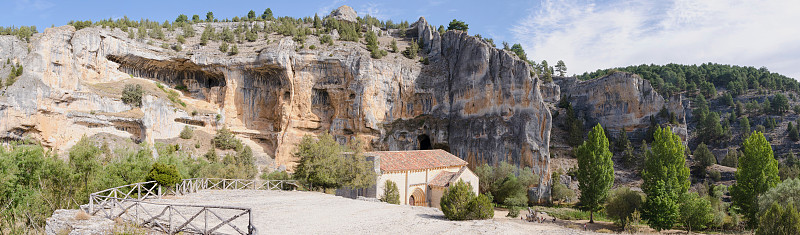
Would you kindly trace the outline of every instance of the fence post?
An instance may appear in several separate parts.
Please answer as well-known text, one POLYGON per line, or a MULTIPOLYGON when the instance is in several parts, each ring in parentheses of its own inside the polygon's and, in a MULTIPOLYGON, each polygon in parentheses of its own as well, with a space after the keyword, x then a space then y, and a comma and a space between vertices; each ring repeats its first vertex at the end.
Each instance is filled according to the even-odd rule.
POLYGON ((94 214, 94 194, 90 194, 89 210, 89 214, 94 214))

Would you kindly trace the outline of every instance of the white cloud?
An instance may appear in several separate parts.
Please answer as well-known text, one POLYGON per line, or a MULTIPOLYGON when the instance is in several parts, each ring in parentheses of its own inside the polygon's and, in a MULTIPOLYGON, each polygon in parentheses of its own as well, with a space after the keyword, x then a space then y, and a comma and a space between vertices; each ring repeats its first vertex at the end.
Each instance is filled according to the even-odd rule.
POLYGON ((800 1, 788 0, 784 1, 708 0, 632 1, 616 0, 600 3, 589 0, 545 0, 538 7, 529 11, 529 15, 512 28, 514 38, 522 44, 532 59, 554 61, 561 59, 566 62, 570 73, 581 73, 598 69, 639 64, 664 64, 668 63, 697 64, 709 62, 759 67, 765 66, 772 71, 800 79, 800 28, 795 25, 800 19, 800 1))

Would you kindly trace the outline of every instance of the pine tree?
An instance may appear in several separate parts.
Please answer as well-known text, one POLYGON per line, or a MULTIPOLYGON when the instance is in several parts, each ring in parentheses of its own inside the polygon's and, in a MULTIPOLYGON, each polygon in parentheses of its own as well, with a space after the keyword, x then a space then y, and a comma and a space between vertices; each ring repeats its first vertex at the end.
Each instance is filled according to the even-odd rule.
POLYGON ((770 144, 761 132, 755 132, 741 145, 744 150, 744 155, 740 157, 736 175, 736 183, 732 186, 730 191, 732 196, 733 205, 739 208, 738 211, 748 219, 748 226, 755 227, 758 222, 758 207, 757 200, 758 196, 777 184, 780 180, 778 173, 778 162, 773 156, 773 152, 770 144))
POLYGON ((613 184, 614 180, 614 171, 613 167, 612 154, 609 150, 609 142, 601 125, 597 124, 589 133, 587 141, 584 141, 582 145, 577 148, 576 153, 578 164, 577 176, 581 193, 579 200, 583 208, 590 211, 590 223, 594 223, 593 218, 593 212, 601 209, 608 195, 608 191, 613 184))
POLYGON ((213 12, 209 11, 208 13, 207 11, 206 18, 206 22, 213 22, 214 20, 214 16, 213 12))
POLYGON ((567 70, 567 68, 563 60, 559 60, 556 65, 555 67, 557 72, 559 73, 559 76, 564 76, 567 70))
POLYGON ((689 169, 685 166, 684 147, 679 137, 671 131, 669 127, 662 129, 659 126, 655 131, 651 150, 645 161, 645 167, 641 174, 643 180, 642 189, 647 195, 647 199, 644 205, 644 218, 647 218, 649 225, 657 230, 670 229, 678 219, 678 201, 680 196, 687 192, 690 183, 688 178, 689 174, 689 169))

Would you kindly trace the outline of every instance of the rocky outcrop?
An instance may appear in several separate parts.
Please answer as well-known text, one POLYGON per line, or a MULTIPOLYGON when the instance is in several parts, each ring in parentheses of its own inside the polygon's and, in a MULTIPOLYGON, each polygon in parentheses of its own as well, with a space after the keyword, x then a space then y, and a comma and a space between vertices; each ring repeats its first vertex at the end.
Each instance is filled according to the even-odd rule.
POLYGON ((623 130, 630 133, 629 136, 636 138, 641 138, 651 122, 650 118, 657 118, 657 114, 664 108, 671 114, 675 115, 677 123, 673 126, 674 131, 685 140, 687 135, 684 106, 681 96, 673 97, 666 99, 659 95, 647 81, 634 74, 622 72, 617 72, 600 78, 584 81, 579 81, 575 78, 568 77, 555 79, 561 90, 561 94, 566 95, 572 105, 580 116, 587 120, 586 125, 592 125, 598 123, 611 132, 616 134, 623 130))
MULTIPOLYGON (((504 161, 533 168, 540 177, 540 195, 548 195, 549 181, 549 147, 551 117, 540 92, 541 80, 531 76, 529 65, 512 54, 495 48, 482 40, 458 31, 450 31, 441 35, 422 18, 407 30, 411 37, 423 43, 421 54, 431 62, 426 65, 401 56, 372 59, 360 43, 342 42, 314 50, 302 49, 289 37, 241 46, 242 53, 233 57, 219 53, 214 45, 186 45, 187 51, 177 52, 149 45, 142 41, 130 39, 121 30, 107 30, 96 27, 76 30, 70 26, 51 28, 33 38, 30 52, 21 57, 25 70, 19 81, 6 90, 7 95, 0 98, 0 115, 6 118, 0 128, 3 133, 15 133, 10 138, 30 137, 42 140, 45 145, 64 151, 84 135, 108 133, 151 143, 160 139, 176 138, 186 124, 210 132, 225 125, 254 145, 254 153, 274 160, 279 165, 293 166, 292 152, 303 136, 330 132, 342 145, 360 141, 372 150, 404 150, 434 148, 446 149, 476 166, 483 163, 494 164, 504 161), (127 83, 142 84, 146 91, 142 106, 135 108, 120 101, 121 85, 127 83), (178 102, 167 97, 167 92, 178 92, 178 102), (154 82, 164 84, 159 89, 154 82)), ((195 24, 196 31, 202 31, 205 24, 195 24)), ((317 40, 313 34, 308 41, 317 40)))
POLYGON ((351 7, 349 6, 343 5, 331 12, 330 16, 334 18, 334 19, 346 21, 351 22, 357 22, 357 14, 355 10, 351 7))
POLYGON ((116 224, 114 221, 100 216, 91 216, 79 209, 73 209, 69 210, 65 209, 59 209, 54 211, 52 216, 47 219, 44 232, 48 235, 66 234, 73 235, 81 235, 112 234, 116 224))

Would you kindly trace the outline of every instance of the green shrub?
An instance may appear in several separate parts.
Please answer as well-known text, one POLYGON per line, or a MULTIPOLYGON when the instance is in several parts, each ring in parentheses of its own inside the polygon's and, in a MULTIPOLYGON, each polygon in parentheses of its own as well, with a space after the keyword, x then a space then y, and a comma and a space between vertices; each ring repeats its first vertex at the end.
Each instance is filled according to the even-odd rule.
POLYGON ((234 44, 231 49, 230 53, 228 54, 232 55, 235 55, 239 53, 238 46, 234 44))
POLYGON ((400 200, 399 199, 400 197, 398 188, 396 184, 392 181, 388 179, 385 183, 384 188, 384 192, 380 200, 391 204, 400 204, 400 200))
POLYGON ((366 188, 375 184, 376 175, 371 162, 366 161, 359 151, 361 148, 356 140, 351 146, 346 146, 340 145, 329 133, 324 133, 316 139, 308 135, 304 136, 293 155, 298 159, 295 169, 294 177, 299 180, 308 183, 325 190, 335 189, 343 186, 353 188, 366 188), (354 152, 355 154, 342 156, 342 152, 354 152))
POLYGON ((606 213, 609 218, 614 219, 615 223, 623 227, 627 226, 628 221, 631 221, 631 215, 640 209, 644 199, 643 195, 635 191, 630 190, 628 187, 621 187, 611 192, 605 206, 606 213))
POLYGON ((181 130, 180 137, 182 139, 191 139, 193 136, 193 129, 186 125, 182 131, 181 130))
POLYGON ((152 170, 148 174, 146 180, 149 181, 156 181, 160 185, 166 187, 172 187, 178 183, 182 180, 180 174, 177 169, 175 165, 167 164, 163 164, 159 162, 153 163, 152 170))
POLYGON ((772 204, 777 203, 780 207, 785 208, 792 204, 796 208, 800 207, 800 179, 794 178, 796 179, 787 179, 770 189, 759 197, 758 198, 758 204, 759 212, 758 216, 763 216, 772 204))
POLYGON ((220 51, 224 53, 228 51, 228 47, 229 47, 227 43, 226 42, 222 42, 219 48, 220 51))
POLYGON ((559 182, 555 182, 552 187, 551 190, 552 199, 557 201, 566 202, 570 202, 574 200, 576 196, 576 193, 565 185, 559 182))
POLYGON ((224 150, 233 149, 238 150, 242 148, 242 144, 240 140, 238 140, 230 130, 225 127, 220 129, 212 140, 212 143, 216 148, 224 150))
POLYGON ((703 230, 713 222, 714 216, 710 202, 696 193, 689 193, 684 195, 679 206, 680 216, 680 220, 689 233, 694 229, 699 230, 703 230))
POLYGON ((204 154, 204 156, 208 161, 214 163, 212 162, 217 162, 219 159, 219 157, 214 148, 212 148, 208 150, 206 154, 204 154))
POLYGON ((491 203, 492 199, 491 197, 483 194, 480 194, 473 200, 469 203, 469 210, 471 214, 471 218, 476 219, 488 219, 493 218, 494 214, 494 208, 491 203))
POLYGON ((466 183, 462 180, 460 180, 445 190, 440 202, 440 206, 446 218, 450 220, 459 220, 488 219, 493 217, 493 212, 488 211, 492 206, 487 196, 482 195, 476 197, 470 184, 466 183))
POLYGON ((766 211, 764 215, 760 217, 758 228, 755 233, 758 235, 765 234, 763 235, 782 234, 800 234, 800 215, 793 205, 789 205, 789 208, 784 209, 776 203, 773 203, 770 208, 766 211))
POLYGON ((265 172, 261 175, 261 179, 266 180, 290 180, 291 178, 291 176, 285 171, 273 171, 269 173, 265 172))
POLYGON ((410 59, 414 59, 416 58, 419 51, 419 47, 418 43, 414 40, 412 38, 412 42, 410 44, 402 53, 404 56, 410 59))
POLYGON ((144 92, 142 86, 138 84, 134 85, 135 84, 126 84, 124 87, 121 100, 122 99, 123 103, 137 107, 141 106, 142 102, 142 97, 144 92))

